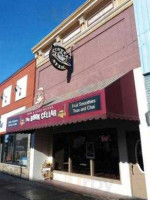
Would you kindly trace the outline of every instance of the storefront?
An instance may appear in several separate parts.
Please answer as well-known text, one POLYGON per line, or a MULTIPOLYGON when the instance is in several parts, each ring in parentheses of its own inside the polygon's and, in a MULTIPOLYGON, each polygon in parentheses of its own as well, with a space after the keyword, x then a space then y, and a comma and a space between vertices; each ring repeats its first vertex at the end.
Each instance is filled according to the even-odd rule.
MULTIPOLYGON (((53 179, 56 180, 102 190, 114 193, 131 196, 131 178, 130 171, 136 155, 134 153, 133 158, 129 152, 132 143, 130 138, 128 142, 128 135, 136 138, 136 141, 140 140, 138 126, 139 122, 136 102, 135 99, 135 92, 132 71, 126 72, 110 79, 105 80, 91 86, 87 86, 81 91, 75 91, 70 94, 62 96, 52 102, 48 102, 41 108, 36 108, 37 105, 30 108, 30 109, 19 115, 9 118, 7 122, 7 133, 28 132, 34 132, 34 150, 32 157, 33 166, 32 177, 33 180, 43 180, 42 171, 42 167, 45 161, 49 160, 53 166, 53 179), (121 91, 123 91, 126 97, 126 101, 122 98, 121 91), (131 158, 131 165, 129 161, 129 155, 131 158), (128 90, 128 83, 130 86, 130 90, 128 90)), ((142 165, 142 160, 139 159, 139 165, 142 165)))
POLYGON ((134 18, 134 14, 131 0, 105 0, 103 1, 88 1, 70 16, 60 25, 38 43, 32 50, 36 58, 36 94, 37 100, 34 106, 28 109, 21 114, 8 119, 7 126, 7 130, 8 134, 22 132, 33 132, 31 141, 30 164, 30 180, 43 180, 42 169, 46 159, 54 166, 53 179, 59 181, 117 194, 146 198, 146 194, 145 179, 140 145, 139 126, 139 116, 138 114, 133 70, 140 66, 139 52, 134 18))

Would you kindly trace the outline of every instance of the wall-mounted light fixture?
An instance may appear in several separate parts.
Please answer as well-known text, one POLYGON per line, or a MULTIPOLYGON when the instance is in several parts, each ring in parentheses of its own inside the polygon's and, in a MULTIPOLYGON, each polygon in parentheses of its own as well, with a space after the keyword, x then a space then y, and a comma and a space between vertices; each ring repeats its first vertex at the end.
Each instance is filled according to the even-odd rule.
POLYGON ((14 89, 15 92, 19 92, 19 96, 21 96, 21 90, 22 88, 17 85, 16 85, 14 89))
POLYGON ((3 100, 5 99, 5 104, 7 101, 7 96, 3 94, 3 95, 0 96, 0 99, 3 100))

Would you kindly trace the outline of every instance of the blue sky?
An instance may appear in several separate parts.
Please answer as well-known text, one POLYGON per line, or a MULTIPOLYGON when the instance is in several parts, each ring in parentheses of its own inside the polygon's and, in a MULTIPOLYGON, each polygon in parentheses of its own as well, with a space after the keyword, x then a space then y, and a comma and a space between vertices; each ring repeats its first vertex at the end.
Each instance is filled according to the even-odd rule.
POLYGON ((6 0, 0 0, 0 83, 10 76, 34 57, 30 49, 41 40, 45 36, 58 25, 76 9, 87 0, 6 0))

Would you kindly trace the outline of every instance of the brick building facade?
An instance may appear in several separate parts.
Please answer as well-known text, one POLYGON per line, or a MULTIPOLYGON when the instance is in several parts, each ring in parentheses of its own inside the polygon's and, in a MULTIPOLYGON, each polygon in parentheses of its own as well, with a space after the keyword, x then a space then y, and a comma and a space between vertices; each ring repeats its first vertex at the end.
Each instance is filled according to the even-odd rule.
POLYGON ((35 71, 36 69, 35 64, 35 60, 30 61, 30 62, 20 69, 6 80, 0 84, 0 115, 1 125, 0 129, 1 141, 1 156, 0 171, 11 174, 28 178, 29 177, 30 157, 30 134, 25 136, 24 141, 26 138, 26 150, 23 147, 20 141, 21 141, 21 136, 19 133, 14 140, 13 136, 12 135, 13 142, 8 140, 8 136, 6 130, 6 128, 7 118, 18 113, 23 111, 28 108, 32 106, 34 101, 35 79, 35 71), (22 166, 25 164, 21 162, 21 154, 23 157, 24 151, 28 151, 27 152, 27 158, 25 162, 24 160, 26 166, 22 166), (9 147, 8 143, 10 143, 12 147, 9 147), (17 162, 17 157, 19 157, 20 155, 20 157, 17 162), (5 147, 7 143, 7 147, 5 149, 5 147), (14 155, 12 155, 12 152, 14 152, 14 155), (16 139, 18 136, 18 140, 16 139))

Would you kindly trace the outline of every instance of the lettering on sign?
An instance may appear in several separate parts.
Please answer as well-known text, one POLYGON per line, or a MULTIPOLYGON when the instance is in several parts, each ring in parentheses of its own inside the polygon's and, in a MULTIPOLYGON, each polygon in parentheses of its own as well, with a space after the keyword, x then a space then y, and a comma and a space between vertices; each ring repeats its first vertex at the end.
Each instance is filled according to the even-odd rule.
POLYGON ((39 114, 34 114, 29 117, 31 118, 26 118, 26 121, 35 121, 43 119, 47 119, 52 117, 56 117, 57 115, 57 111, 55 110, 51 110, 49 111, 45 111, 39 114))
POLYGON ((68 69, 70 66, 71 68, 71 58, 70 54, 68 54, 65 48, 60 45, 56 43, 54 44, 53 44, 50 50, 49 57, 50 61, 55 68, 62 71, 68 69))
POLYGON ((101 109, 100 100, 100 95, 98 95, 96 96, 84 99, 80 101, 74 102, 69 104, 69 115, 73 115, 89 112, 99 110, 101 109))
POLYGON ((7 125, 7 127, 17 127, 19 124, 19 117, 15 118, 8 120, 7 125))

